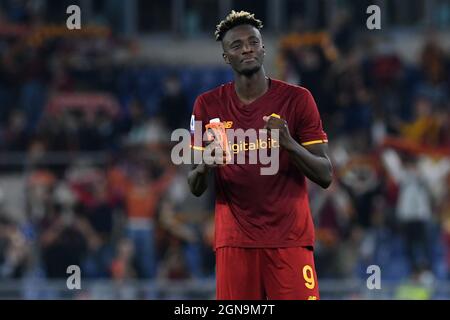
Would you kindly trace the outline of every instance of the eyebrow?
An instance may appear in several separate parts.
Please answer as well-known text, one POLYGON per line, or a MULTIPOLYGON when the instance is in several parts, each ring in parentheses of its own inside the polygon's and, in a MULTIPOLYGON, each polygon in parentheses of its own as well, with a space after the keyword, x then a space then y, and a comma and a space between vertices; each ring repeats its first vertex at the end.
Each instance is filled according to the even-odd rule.
POLYGON ((241 43, 243 41, 240 39, 236 39, 238 40, 235 40, 229 44, 230 47, 234 45, 235 44, 241 43))
MULTIPOLYGON (((244 40, 240 39, 236 39, 238 40, 235 40, 229 44, 230 47, 234 45, 235 44, 240 43, 244 40)), ((250 36, 246 39, 250 40, 254 40, 255 39, 259 41, 259 38, 257 36, 253 35, 250 36)))

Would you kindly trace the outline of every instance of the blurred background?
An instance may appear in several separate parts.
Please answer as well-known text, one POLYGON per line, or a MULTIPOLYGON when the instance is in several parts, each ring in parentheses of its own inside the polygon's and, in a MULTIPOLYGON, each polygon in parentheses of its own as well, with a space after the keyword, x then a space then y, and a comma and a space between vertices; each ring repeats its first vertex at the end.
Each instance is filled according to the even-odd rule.
POLYGON ((232 10, 249 10, 264 22, 263 35, 267 52, 265 66, 269 76, 307 87, 316 99, 330 141, 329 145, 336 179, 327 191, 309 183, 311 205, 316 227, 316 264, 322 299, 450 299, 450 0, 216 0, 27 0, 0 0, 0 299, 214 299, 215 293, 213 238, 214 196, 213 189, 199 199, 190 195, 186 181, 187 168, 170 164, 170 132, 176 128, 188 128, 194 99, 199 94, 232 79, 232 72, 222 61, 220 44, 214 41, 215 25, 232 10), (381 30, 368 30, 366 8, 373 3, 381 8, 381 30), (74 4, 81 8, 81 30, 66 29, 67 7, 74 4), (81 267, 81 290, 69 290, 66 286, 68 265, 81 267), (381 267, 381 290, 368 290, 366 283, 370 264, 381 267))

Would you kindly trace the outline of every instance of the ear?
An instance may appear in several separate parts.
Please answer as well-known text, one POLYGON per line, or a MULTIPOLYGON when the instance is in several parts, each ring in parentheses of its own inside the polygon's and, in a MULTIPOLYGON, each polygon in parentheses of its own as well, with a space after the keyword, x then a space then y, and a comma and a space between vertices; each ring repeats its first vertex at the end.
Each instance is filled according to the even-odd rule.
POLYGON ((224 60, 226 64, 230 64, 229 58, 228 57, 226 53, 223 53, 222 55, 224 60))

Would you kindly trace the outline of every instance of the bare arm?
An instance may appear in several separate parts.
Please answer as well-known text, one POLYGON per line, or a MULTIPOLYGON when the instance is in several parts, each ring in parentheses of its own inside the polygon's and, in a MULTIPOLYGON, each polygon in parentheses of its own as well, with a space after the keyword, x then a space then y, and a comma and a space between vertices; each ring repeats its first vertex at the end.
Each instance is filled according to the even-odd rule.
POLYGON ((332 166, 327 154, 328 147, 326 143, 316 144, 303 147, 294 140, 286 146, 286 150, 289 152, 291 160, 295 165, 307 178, 321 186, 323 188, 328 188, 332 181, 332 166))
POLYGON ((325 143, 315 144, 303 147, 290 135, 286 120, 274 117, 264 117, 266 124, 265 128, 270 130, 277 129, 279 130, 280 145, 289 152, 290 158, 298 169, 309 179, 319 185, 323 188, 327 188, 331 184, 332 178, 332 166, 327 154, 327 144, 325 143))
POLYGON ((208 181, 208 176, 210 169, 206 164, 203 163, 198 165, 193 165, 192 169, 189 171, 188 176, 188 182, 190 189, 191 193, 198 197, 202 195, 206 190, 208 186, 207 179, 208 181))
POLYGON ((223 150, 221 145, 216 138, 213 132, 213 139, 205 142, 206 146, 205 146, 204 150, 192 150, 191 155, 191 163, 195 163, 195 153, 200 153, 200 157, 202 160, 200 164, 194 164, 192 168, 188 174, 188 183, 191 191, 195 196, 199 197, 204 193, 208 186, 207 182, 209 173, 214 168, 226 163, 226 154, 225 150, 223 150))

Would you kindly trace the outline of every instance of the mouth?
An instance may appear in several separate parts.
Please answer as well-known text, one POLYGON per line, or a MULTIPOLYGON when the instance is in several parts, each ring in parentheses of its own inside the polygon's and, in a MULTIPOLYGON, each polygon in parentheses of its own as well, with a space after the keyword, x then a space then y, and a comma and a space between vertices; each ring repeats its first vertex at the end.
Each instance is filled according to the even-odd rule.
POLYGON ((252 57, 253 58, 246 58, 241 60, 242 63, 246 63, 256 61, 256 59, 252 57))

